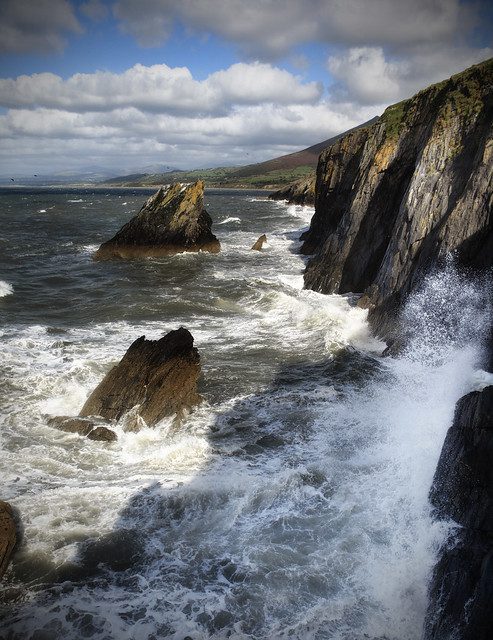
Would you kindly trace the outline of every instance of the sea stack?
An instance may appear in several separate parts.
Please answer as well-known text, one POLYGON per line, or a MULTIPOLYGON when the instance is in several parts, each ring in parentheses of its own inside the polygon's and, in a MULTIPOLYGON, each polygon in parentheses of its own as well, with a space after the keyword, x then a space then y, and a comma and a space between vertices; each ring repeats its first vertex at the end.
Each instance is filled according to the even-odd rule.
POLYGON ((189 331, 183 328, 170 332, 159 340, 148 340, 143 336, 134 341, 121 360, 106 376, 88 398, 80 413, 80 417, 99 416, 109 420, 118 420, 131 410, 137 408, 136 413, 150 426, 155 424, 165 417, 180 413, 200 403, 201 398, 197 391, 197 383, 200 372, 200 359, 198 351, 193 345, 193 337, 189 331))
POLYGON ((184 252, 193 252, 204 251, 214 253, 220 252, 220 243, 211 230, 212 220, 203 205, 204 191, 204 181, 198 181, 191 185, 173 184, 168 187, 160 187, 157 192, 146 201, 137 215, 121 228, 115 236, 101 245, 93 257, 97 260, 139 258, 146 257, 156 257, 184 252))

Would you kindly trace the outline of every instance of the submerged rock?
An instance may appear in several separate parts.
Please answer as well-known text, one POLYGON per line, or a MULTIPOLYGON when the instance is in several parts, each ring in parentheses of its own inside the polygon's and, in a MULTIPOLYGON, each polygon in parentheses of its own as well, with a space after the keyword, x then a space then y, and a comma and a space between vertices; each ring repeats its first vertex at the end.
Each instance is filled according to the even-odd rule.
POLYGON ((269 199, 274 200, 286 200, 290 203, 304 205, 315 205, 315 175, 308 177, 290 184, 283 188, 276 191, 269 195, 269 199))
POLYGON ((158 340, 146 340, 144 335, 137 339, 129 348, 121 360, 106 376, 89 397, 80 413, 80 417, 101 416, 108 420, 118 420, 128 412, 137 408, 138 414, 149 426, 155 424, 163 418, 177 414, 197 404, 202 400, 197 391, 197 383, 200 372, 200 359, 197 349, 193 347, 193 338, 188 330, 181 328, 170 333, 158 340))
POLYGON ((251 248, 251 250, 255 250, 260 251, 262 250, 263 244, 267 242, 267 238, 265 234, 262 234, 257 240, 251 248))
POLYGON ((59 416, 55 416, 48 419, 48 425, 50 426, 69 433, 75 433, 93 440, 112 442, 117 440, 117 436, 115 432, 103 425, 99 425, 93 420, 81 417, 59 416))
POLYGON ((7 568, 14 548, 17 540, 15 523, 14 521, 12 508, 9 503, 0 500, 0 579, 3 575, 7 568))
POLYGON ((93 258, 100 260, 116 258, 129 258, 154 257, 179 253, 204 251, 215 253, 220 252, 220 243, 211 230, 212 220, 203 205, 204 189, 204 181, 200 181, 188 186, 176 182, 167 188, 162 187, 145 202, 139 213, 120 229, 114 237, 100 246, 93 258))

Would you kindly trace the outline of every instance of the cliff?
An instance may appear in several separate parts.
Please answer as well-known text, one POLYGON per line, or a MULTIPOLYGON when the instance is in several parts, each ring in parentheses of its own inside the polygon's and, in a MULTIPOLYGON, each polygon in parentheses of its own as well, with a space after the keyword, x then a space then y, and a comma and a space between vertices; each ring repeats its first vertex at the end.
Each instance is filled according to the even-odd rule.
POLYGON ((315 175, 304 179, 293 183, 269 195, 269 199, 276 200, 286 200, 290 203, 305 205, 315 205, 315 175))
POLYGON ((491 223, 491 207, 493 195, 493 142, 492 131, 493 109, 493 60, 489 60, 418 93, 410 99, 389 107, 375 124, 349 133, 321 154, 317 170, 315 212, 309 229, 303 236, 302 253, 313 254, 305 273, 305 287, 325 293, 363 293, 360 304, 370 308, 370 320, 377 333, 387 338, 394 329, 393 316, 431 264, 440 260, 447 252, 456 251, 460 263, 478 267, 490 266, 493 247, 491 223))
POLYGON ((138 214, 120 229, 115 236, 100 246, 93 258, 99 260, 122 258, 154 257, 165 255, 171 255, 182 252, 206 251, 216 253, 220 250, 220 243, 211 230, 212 220, 203 206, 204 184, 201 180, 189 186, 176 183, 166 188, 162 187, 145 202, 138 214))
MULTIPOLYGON (((305 287, 326 293, 360 293, 359 306, 369 307, 369 319, 375 332, 388 339, 403 337, 398 323, 399 309, 427 272, 448 253, 454 251, 459 265, 482 270, 493 268, 492 198, 493 194, 493 60, 488 60, 387 109, 376 124, 351 132, 321 154, 317 168, 315 210, 309 230, 303 235, 302 253, 311 255, 305 274, 305 287)), ((425 634, 427 640, 491 640, 493 625, 493 396, 493 386, 464 396, 457 404, 454 421, 446 437, 430 496, 437 518, 456 521, 461 527, 441 551, 431 584, 425 634)), ((491 343, 489 369, 493 367, 491 343)))

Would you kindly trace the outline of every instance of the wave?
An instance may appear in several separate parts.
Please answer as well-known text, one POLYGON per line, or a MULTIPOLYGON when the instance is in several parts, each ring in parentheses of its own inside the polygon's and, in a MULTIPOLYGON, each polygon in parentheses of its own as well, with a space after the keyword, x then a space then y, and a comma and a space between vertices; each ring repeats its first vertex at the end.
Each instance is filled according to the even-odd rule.
POLYGON ((241 219, 237 217, 229 217, 216 224, 226 224, 232 222, 237 222, 237 223, 241 222, 241 219))
POLYGON ((10 295, 12 295, 14 292, 12 285, 4 281, 0 280, 0 297, 4 297, 10 295))

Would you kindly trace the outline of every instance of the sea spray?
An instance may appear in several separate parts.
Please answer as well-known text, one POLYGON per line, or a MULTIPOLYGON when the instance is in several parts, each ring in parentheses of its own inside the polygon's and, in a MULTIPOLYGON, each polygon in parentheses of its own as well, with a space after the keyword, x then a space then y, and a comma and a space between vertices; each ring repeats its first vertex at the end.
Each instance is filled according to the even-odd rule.
MULTIPOLYGON (((297 230, 308 222, 312 210, 236 195, 207 195, 207 208, 220 220, 239 216, 241 224, 222 225, 223 254, 103 265, 93 264, 88 248, 125 219, 119 198, 93 195, 96 207, 77 216, 77 202, 69 213, 44 213, 33 227, 29 216, 54 204, 55 194, 19 213, 6 228, 12 259, 4 276, 16 283, 16 322, 4 312, 4 413, 1 418, 2 470, 7 498, 21 510, 26 534, 5 587, 20 589, 21 600, 4 606, 0 635, 15 640, 37 637, 148 640, 152 638, 296 638, 300 640, 417 640, 425 610, 427 580, 447 525, 432 522, 427 497, 436 462, 457 398, 467 389, 480 358, 480 327, 486 322, 481 301, 484 291, 450 268, 430 278, 404 311, 410 330, 409 348, 399 357, 379 358, 382 346, 370 336, 364 311, 351 305, 351 299, 301 290, 302 258, 295 254, 297 230), (205 403, 190 415, 179 431, 168 421, 134 435, 115 425, 120 441, 109 446, 53 430, 46 423, 46 413, 76 413, 88 394, 138 335, 154 338, 182 324, 190 328, 202 356, 205 403), (269 235, 269 250, 259 255, 249 251, 251 240, 263 232, 269 235), (475 300, 472 321, 463 323, 464 307, 475 300), (29 247, 21 264, 16 256, 29 247)), ((133 196, 136 207, 143 195, 133 196)))

